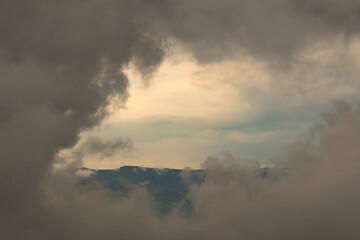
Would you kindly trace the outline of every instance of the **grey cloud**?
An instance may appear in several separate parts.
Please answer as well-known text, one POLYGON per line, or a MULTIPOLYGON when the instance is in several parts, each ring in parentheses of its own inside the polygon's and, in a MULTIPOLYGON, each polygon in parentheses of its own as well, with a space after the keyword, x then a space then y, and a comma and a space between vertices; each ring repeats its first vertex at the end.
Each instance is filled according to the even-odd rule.
POLYGON ((128 96, 128 79, 120 70, 135 57, 141 62, 141 71, 154 68, 162 61, 160 42, 152 40, 152 35, 147 32, 147 21, 142 21, 143 5, 127 1, 99 1, 95 0, 85 1, 0 1, 0 165, 0 233, 0 238, 5 239, 40 239, 47 238, 46 232, 41 226, 49 213, 41 205, 43 194, 41 186, 54 161, 54 155, 61 149, 70 147, 76 143, 80 131, 98 125, 108 114, 108 103, 116 97, 120 107, 128 96), (147 49, 141 52, 137 49, 147 49))
POLYGON ((353 0, 308 1, 294 0, 276 0, 270 2, 266 0, 226 0, 222 1, 214 0, 187 0, 183 1, 155 1, 148 5, 147 14, 156 16, 152 29, 165 38, 172 38, 179 42, 189 50, 201 64, 214 63, 225 60, 253 59, 264 64, 266 70, 275 84, 291 93, 306 96, 306 93, 314 91, 313 84, 326 80, 328 85, 351 84, 358 86, 358 55, 352 56, 351 44, 358 43, 360 15, 359 14, 360 6, 358 2, 353 0), (311 55, 324 48, 331 52, 321 60, 317 59, 310 59, 311 55))
POLYGON ((78 158, 82 158, 87 156, 91 156, 98 155, 102 160, 102 158, 111 157, 121 151, 125 151, 128 152, 133 150, 134 146, 131 140, 128 139, 124 140, 121 138, 110 140, 105 141, 99 137, 95 136, 91 136, 91 137, 86 138, 80 145, 73 150, 73 154, 78 158))
POLYGON ((238 1, 232 0, 218 1, 197 0, 193 1, 161 1, 157 3, 162 6, 153 10, 159 15, 158 28, 173 36, 186 44, 202 62, 216 61, 225 58, 234 57, 237 51, 241 50, 245 53, 251 54, 262 61, 264 60, 274 66, 288 65, 296 61, 295 56, 305 48, 317 42, 328 41, 341 36, 349 41, 353 36, 358 34, 359 28, 359 4, 355 1, 350 0, 344 1, 337 0, 327 1, 314 1, 280 0, 273 1, 259 0, 252 1, 248 0, 238 1))
POLYGON ((326 112, 322 114, 323 117, 327 124, 334 124, 338 120, 339 116, 340 115, 350 111, 351 107, 351 105, 347 102, 340 100, 333 100, 333 104, 335 108, 335 111, 333 112, 326 112))
POLYGON ((193 222, 196 236, 200 239, 217 239, 221 237, 225 239, 235 239, 239 238, 248 239, 323 239, 356 238, 360 237, 360 232, 357 227, 360 210, 357 203, 360 193, 358 188, 359 156, 360 152, 356 142, 360 135, 359 124, 360 109, 350 110, 342 113, 335 109, 331 114, 337 114, 337 120, 330 124, 326 122, 320 123, 321 127, 317 124, 311 131, 318 131, 316 136, 310 134, 308 138, 294 144, 286 158, 270 169, 270 178, 266 180, 260 180, 256 170, 259 166, 256 162, 250 167, 245 167, 241 165, 228 164, 232 157, 228 156, 216 161, 221 167, 209 167, 210 173, 204 185, 194 188, 192 196, 195 203, 196 215, 201 220, 193 222), (279 177, 279 171, 285 167, 297 167, 279 177))
POLYGON ((110 192, 98 186, 91 190, 75 187, 77 181, 71 168, 48 175, 43 185, 45 199, 41 201, 41 211, 36 213, 35 221, 25 225, 28 232, 20 231, 7 236, 31 237, 43 239, 112 239, 120 237, 138 239, 253 239, 336 239, 343 238, 355 239, 359 237, 358 222, 360 211, 358 204, 360 193, 358 186, 359 178, 358 174, 360 167, 358 159, 360 152, 356 142, 360 135, 360 109, 347 109, 347 111, 339 111, 339 105, 348 105, 344 102, 335 101, 335 109, 327 113, 337 115, 336 120, 329 122, 325 120, 314 125, 310 130, 308 137, 295 142, 290 148, 287 155, 275 162, 269 173, 269 179, 259 179, 259 163, 255 161, 242 161, 227 153, 220 157, 209 157, 204 164, 208 172, 205 183, 193 186, 189 196, 193 203, 193 214, 186 217, 180 217, 175 213, 158 219, 151 209, 152 199, 141 186, 133 188, 128 198, 117 198, 118 192, 110 192), (285 172, 283 170, 292 166, 293 170, 285 172))

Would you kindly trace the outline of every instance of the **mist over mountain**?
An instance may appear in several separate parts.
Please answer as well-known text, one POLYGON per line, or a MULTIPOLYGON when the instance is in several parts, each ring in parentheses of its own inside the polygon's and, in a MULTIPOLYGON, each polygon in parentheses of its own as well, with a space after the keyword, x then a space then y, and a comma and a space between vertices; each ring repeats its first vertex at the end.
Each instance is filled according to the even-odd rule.
POLYGON ((360 2, 355 0, 68 0, 0 0, 0 240, 109 240, 120 239, 143 240, 234 240, 321 240, 360 239, 360 105, 360 2), (115 160, 113 165, 188 166, 186 160, 189 155, 202 170, 186 170, 125 167, 115 170, 96 170, 86 166, 91 163, 100 169, 115 160), (255 153, 265 149, 275 154, 265 154, 266 160, 244 154, 255 153), (128 107, 129 100, 133 97, 144 100, 128 107), (135 82, 144 91, 133 95, 135 82), (112 118, 118 112, 127 121, 112 118), (272 167, 263 169, 264 162, 272 167), (134 163, 140 157, 143 164, 134 163), (90 131, 97 136, 88 137, 90 131))
POLYGON ((169 213, 175 206, 183 205, 183 214, 187 214, 190 210, 190 203, 188 197, 189 190, 192 185, 204 183, 206 175, 206 171, 202 170, 186 170, 170 169, 166 168, 162 169, 158 168, 149 168, 133 166, 124 166, 118 169, 108 170, 96 170, 84 168, 80 169, 78 173, 80 176, 85 174, 80 181, 81 184, 88 185, 92 183, 99 183, 114 191, 118 191, 126 195, 127 188, 131 187, 132 185, 145 187, 146 189, 154 200, 155 207, 159 213, 169 213))
MULTIPOLYGON (((173 210, 177 210, 179 215, 184 216, 189 216, 193 212, 192 203, 189 194, 191 188, 198 187, 205 182, 208 173, 207 170, 194 170, 188 169, 184 170, 164 168, 152 168, 133 166, 124 166, 118 169, 98 170, 82 168, 76 173, 80 178, 80 184, 89 190, 97 184, 99 184, 115 192, 119 193, 119 198, 128 196, 130 187, 144 187, 154 200, 153 205, 154 209, 161 215, 168 214, 173 210)), ((284 169, 275 176, 270 174, 271 169, 268 167, 262 167, 258 169, 254 169, 254 173, 261 179, 274 178, 278 179, 285 176, 289 171, 289 169, 284 169)))

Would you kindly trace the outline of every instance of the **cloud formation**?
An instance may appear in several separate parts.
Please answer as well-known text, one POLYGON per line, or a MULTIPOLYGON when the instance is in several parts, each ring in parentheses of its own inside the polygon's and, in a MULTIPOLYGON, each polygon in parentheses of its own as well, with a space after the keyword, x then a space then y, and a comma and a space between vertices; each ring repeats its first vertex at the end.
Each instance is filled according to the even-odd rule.
POLYGON ((297 54, 307 47, 317 42, 326 42, 339 36, 349 40, 359 32, 359 19, 358 10, 360 6, 356 1, 351 0, 341 1, 337 0, 323 1, 278 0, 270 2, 263 0, 252 1, 248 0, 240 1, 233 0, 217 1, 196 0, 194 1, 158 1, 154 11, 159 14, 158 27, 165 31, 189 46, 201 62, 206 62, 234 56, 240 50, 247 52, 262 60, 269 61, 272 65, 284 64, 288 61, 293 62, 297 54))
POLYGON ((40 204, 42 192, 40 187, 46 174, 51 167, 56 153, 60 150, 75 144, 80 131, 97 125, 107 115, 109 102, 117 99, 119 106, 127 99, 128 81, 120 69, 132 59, 138 59, 141 63, 140 71, 147 71, 160 63, 162 58, 162 51, 158 42, 146 33, 146 25, 136 23, 141 17, 142 7, 127 1, 90 1, 1 1, 0 6, 0 100, 0 174, 1 238, 8 239, 29 238, 46 238, 42 229, 32 228, 45 218, 41 214, 40 204))
POLYGON ((99 154, 101 159, 102 158, 111 157, 113 156, 118 152, 122 150, 129 151, 133 150, 134 147, 132 142, 129 139, 123 140, 120 138, 112 140, 105 141, 100 138, 96 136, 92 136, 87 138, 75 149, 75 150, 74 154, 79 156, 79 154, 81 158, 85 156, 89 156, 99 154))
POLYGON ((56 155, 55 168, 67 168, 69 164, 73 166, 77 165, 80 167, 87 167, 92 164, 94 164, 103 168, 108 168, 105 162, 110 161, 114 164, 115 162, 122 165, 124 164, 123 159, 128 162, 130 157, 135 149, 133 142, 129 139, 123 139, 120 137, 113 139, 109 140, 105 140, 97 136, 89 136, 74 146, 70 148, 64 149, 56 155))
MULTIPOLYGON (((248 53, 277 67, 296 62, 295 55, 313 42, 322 41, 340 36, 349 41, 358 31, 358 18, 359 4, 354 1, 310 1, 280 0, 270 3, 264 0, 254 1, 117 1, 113 0, 99 1, 42 1, 1 1, 0 6, 0 224, 0 239, 124 239, 261 239, 356 239, 360 237, 358 222, 360 211, 358 204, 360 193, 358 189, 360 122, 360 109, 350 109, 344 102, 336 102, 337 112, 324 114, 326 122, 314 127, 308 140, 296 143, 285 160, 276 166, 296 168, 291 174, 272 181, 261 181, 253 175, 259 165, 211 164, 209 177, 204 185, 194 188, 190 196, 194 203, 194 215, 189 218, 182 218, 174 214, 162 219, 157 218, 151 211, 151 199, 143 189, 135 188, 128 198, 117 199, 113 194, 104 189, 89 191, 77 187, 73 168, 51 172, 56 154, 62 149, 73 146, 77 142, 80 131, 97 126, 109 113, 109 104, 116 98, 120 106, 128 98, 128 80, 122 70, 131 60, 144 76, 148 76, 161 62, 165 52, 160 37, 175 38, 187 45, 202 62, 214 61, 231 56, 234 49, 245 49, 248 53)), ((121 141, 108 144, 93 139, 83 148, 93 153, 112 154, 113 150, 125 144, 121 141)))
POLYGON ((193 214, 186 217, 180 217, 174 208, 174 213, 158 219, 152 209, 153 200, 141 186, 134 187, 128 198, 118 198, 119 192, 110 192, 100 187, 91 190, 75 187, 76 179, 72 169, 57 171, 48 177, 43 186, 45 193, 39 209, 32 217, 32 222, 16 222, 17 226, 28 231, 11 232, 9 228, 1 233, 5 236, 34 239, 99 239, 112 239, 120 236, 125 238, 140 239, 229 239, 239 238, 248 239, 266 238, 271 239, 321 239, 358 238, 360 234, 357 226, 360 212, 358 201, 360 194, 358 187, 360 165, 358 159, 360 155, 356 142, 360 136, 360 108, 352 109, 347 107, 343 108, 347 103, 336 100, 334 110, 324 114, 334 116, 333 121, 325 120, 316 124, 310 129, 307 137, 296 142, 290 147, 286 156, 274 160, 267 179, 259 178, 259 164, 253 161, 240 161, 229 154, 219 158, 212 157, 203 163, 208 172, 205 182, 192 187, 189 197, 193 204, 193 214))
POLYGON ((224 235, 226 239, 242 238, 247 239, 322 239, 355 238, 359 237, 360 232, 356 226, 360 212, 356 202, 359 197, 360 192, 357 188, 359 165, 358 157, 360 153, 355 143, 360 135, 358 122, 360 114, 360 109, 339 111, 346 103, 337 101, 335 111, 327 113, 336 117, 336 121, 327 121, 315 125, 310 131, 308 138, 297 142, 291 147, 286 158, 276 163, 274 167, 270 169, 270 176, 266 182, 256 177, 256 166, 229 164, 229 157, 210 165, 213 170, 206 184, 197 189, 194 193, 195 199, 198 204, 198 214, 205 217, 208 229, 217 229, 213 231, 198 231, 200 239, 216 239, 224 235), (278 174, 286 168, 290 170, 285 174, 278 174))

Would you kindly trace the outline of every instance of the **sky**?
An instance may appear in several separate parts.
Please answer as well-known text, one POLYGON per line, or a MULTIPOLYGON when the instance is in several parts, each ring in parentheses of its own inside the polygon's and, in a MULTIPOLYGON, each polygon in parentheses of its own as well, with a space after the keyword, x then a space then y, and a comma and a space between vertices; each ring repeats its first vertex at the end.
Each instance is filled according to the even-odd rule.
POLYGON ((59 240, 137 239, 176 240, 202 239, 211 240, 225 239, 316 240, 360 239, 359 221, 360 121, 359 91, 360 87, 360 2, 355 0, 67 0, 0 0, 0 239, 59 240), (78 171, 82 168, 117 168, 124 165, 186 169, 181 176, 190 189, 187 197, 192 203, 192 213, 188 216, 181 215, 181 205, 175 205, 167 216, 159 217, 154 211, 154 200, 144 186, 130 185, 123 191, 112 191, 100 184, 80 185, 78 171), (189 168, 203 168, 207 173, 202 185, 187 182, 189 168), (269 167, 269 178, 259 179, 259 168, 269 167))
POLYGON ((305 63, 315 63, 319 66, 297 66, 292 69, 286 69, 286 73, 273 73, 265 63, 239 52, 234 58, 203 64, 201 64, 187 48, 178 42, 172 42, 172 48, 167 53, 162 63, 149 79, 139 74, 132 63, 124 68, 130 82, 129 97, 123 108, 116 110, 97 127, 82 133, 84 141, 88 137, 97 136, 107 141, 119 138, 131 139, 135 148, 130 152, 120 152, 104 159, 96 155, 88 156, 84 161, 86 167, 98 169, 112 169, 127 165, 137 165, 150 167, 191 168, 200 168, 201 163, 208 157, 230 153, 240 158, 269 163, 272 157, 283 154, 285 149, 295 140, 304 136, 308 128, 315 122, 321 119, 321 112, 331 109, 331 101, 339 99, 350 101, 355 105, 359 100, 358 79, 347 79, 349 74, 358 74, 355 66, 344 66, 339 63, 341 57, 354 64, 360 61, 360 41, 356 39, 345 47, 341 38, 328 45, 322 42, 312 50, 306 49, 296 58, 305 63), (349 55, 344 57, 344 51, 349 55))

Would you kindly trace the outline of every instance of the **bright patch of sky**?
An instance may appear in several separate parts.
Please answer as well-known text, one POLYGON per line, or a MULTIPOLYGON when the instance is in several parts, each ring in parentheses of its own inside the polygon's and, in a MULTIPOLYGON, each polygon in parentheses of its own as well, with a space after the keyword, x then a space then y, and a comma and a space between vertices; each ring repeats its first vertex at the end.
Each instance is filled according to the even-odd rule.
POLYGON ((125 108, 111 115, 102 125, 90 131, 84 132, 81 136, 97 135, 105 139, 112 139, 118 137, 129 138, 134 142, 135 148, 133 154, 119 155, 105 160, 89 159, 85 160, 85 166, 92 168, 115 168, 125 165, 137 165, 151 167, 198 168, 208 155, 218 155, 225 151, 245 159, 257 159, 264 162, 275 155, 280 154, 283 148, 300 136, 315 122, 321 119, 321 112, 329 108, 331 99, 342 99, 354 102, 358 101, 359 90, 357 80, 360 51, 358 41, 350 46, 345 56, 341 45, 335 42, 331 45, 319 45, 298 55, 298 65, 281 71, 274 71, 264 63, 239 55, 238 58, 204 65, 200 65, 185 49, 178 46, 166 58, 147 85, 130 65, 126 70, 131 83, 130 96, 125 108), (339 66, 338 61, 347 63, 339 66), (291 77, 293 81, 286 81, 291 77))

